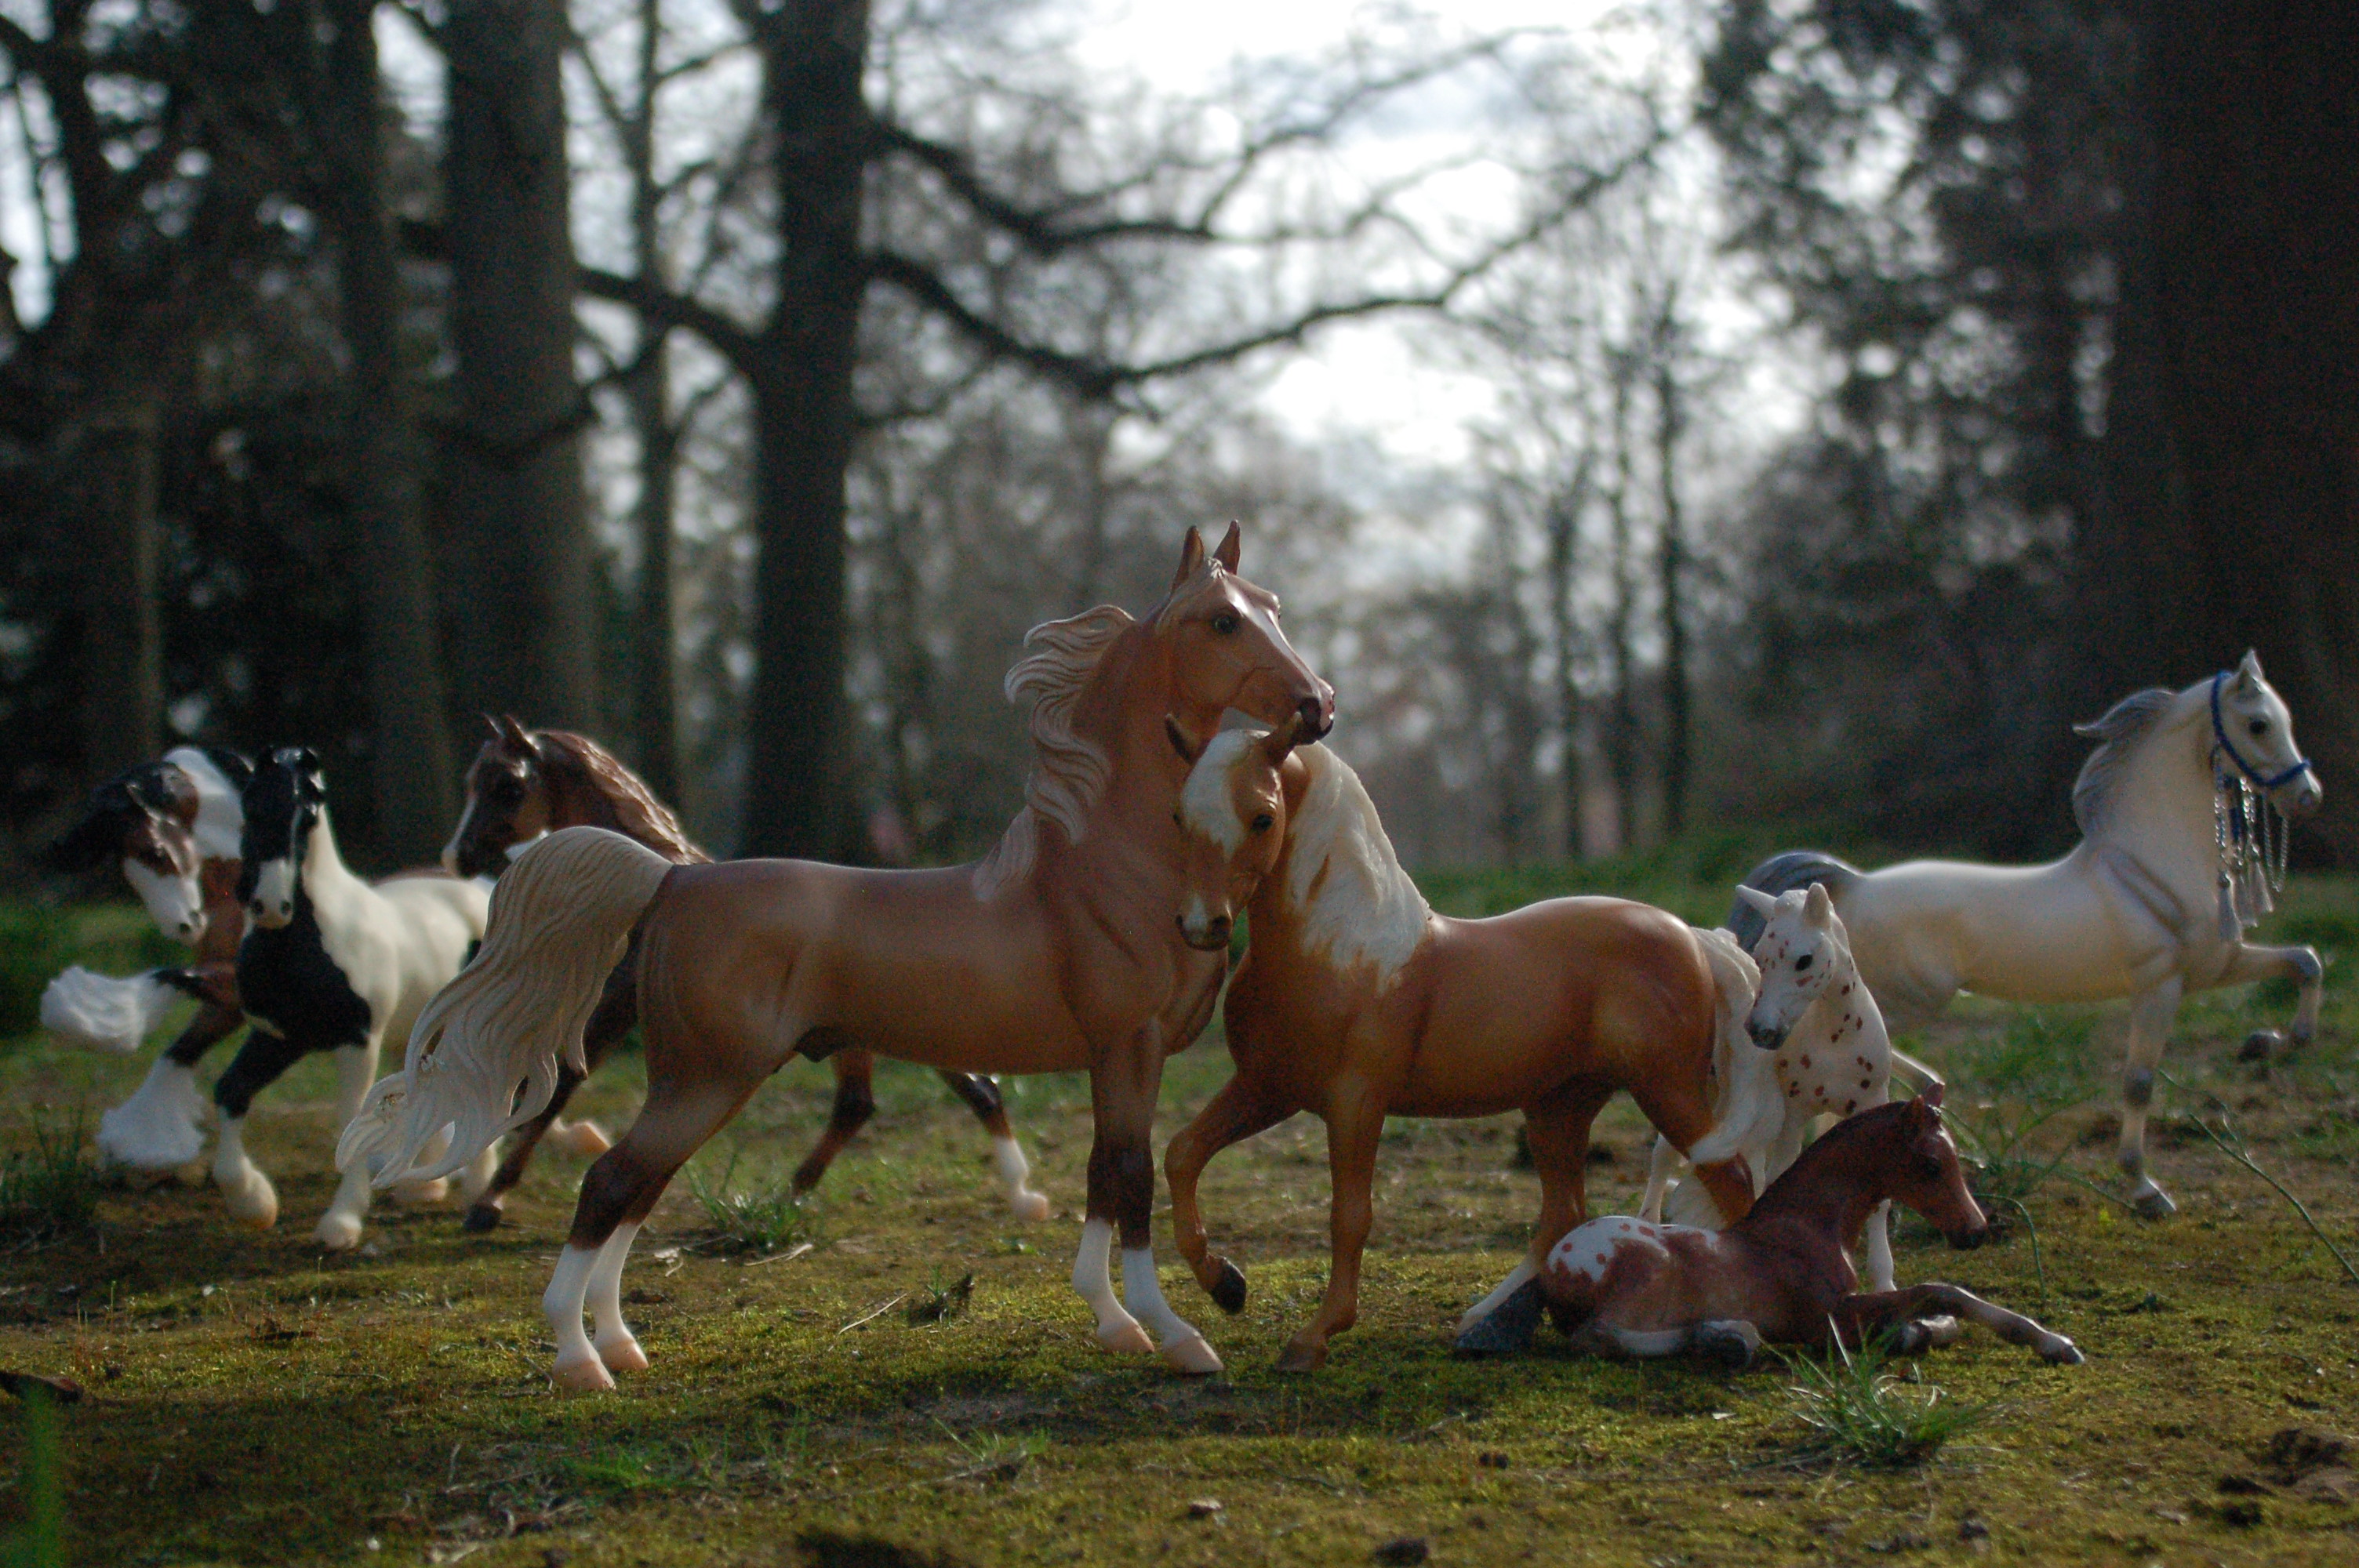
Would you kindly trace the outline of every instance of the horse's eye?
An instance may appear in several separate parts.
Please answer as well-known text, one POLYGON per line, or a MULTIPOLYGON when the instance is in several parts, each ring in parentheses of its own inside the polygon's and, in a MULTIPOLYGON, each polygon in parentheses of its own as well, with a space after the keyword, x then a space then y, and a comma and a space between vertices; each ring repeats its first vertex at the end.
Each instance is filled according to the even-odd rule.
POLYGON ((1250 825, 1252 831, 1257 834, 1268 832, 1274 826, 1274 816, 1267 813, 1256 815, 1250 825))
POLYGON ((1937 1156, 1930 1154, 1919 1156, 1919 1168, 1921 1175, 1928 1179, 1938 1179, 1942 1175, 1944 1168, 1942 1161, 1937 1156))
POLYGON ((1797 958, 1794 965, 1797 973, 1810 969, 1815 955, 1806 952, 1797 958))
POLYGON ((1239 619, 1234 613, 1223 611, 1213 615, 1210 623, 1215 633, 1223 635, 1234 633, 1238 630, 1241 623, 1239 619))
POLYGON ((1181 810, 1175 808, 1172 814, 1172 820, 1176 826, 1185 826, 1181 810))
POLYGON ((2268 721, 2264 719, 2255 719, 2250 721, 2248 726, 2249 733, 2255 737, 2260 737, 2266 734, 2268 729, 2268 721))

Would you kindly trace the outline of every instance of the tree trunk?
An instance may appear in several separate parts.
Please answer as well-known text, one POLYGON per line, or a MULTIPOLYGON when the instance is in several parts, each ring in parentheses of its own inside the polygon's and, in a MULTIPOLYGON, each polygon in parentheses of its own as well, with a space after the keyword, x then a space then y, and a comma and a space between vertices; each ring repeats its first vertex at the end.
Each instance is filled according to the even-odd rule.
POLYGON ((594 721, 594 560, 587 524, 578 436, 588 413, 574 371, 576 265, 569 232, 570 173, 561 66, 568 28, 562 0, 455 0, 442 32, 448 65, 448 144, 444 165, 451 277, 449 331, 457 363, 457 416, 443 449, 447 512, 464 593, 451 622, 460 708, 515 713, 530 724, 583 728, 594 721))
MULTIPOLYGON (((632 710, 639 773, 659 797, 677 801, 679 784, 672 560, 679 436, 669 407, 669 357, 664 327, 641 319, 640 358, 624 385, 637 445, 640 488, 633 519, 640 553, 634 626, 632 710)), ((642 0, 639 11, 637 114, 622 127, 632 194, 633 254, 639 276, 666 283, 654 142, 658 46, 663 36, 659 0, 642 0)))
POLYGON ((342 437, 359 555, 371 742, 372 800, 378 852, 398 866, 431 862, 455 814, 455 790, 434 628, 432 576, 417 479, 422 453, 408 412, 412 401, 400 372, 398 343, 401 302, 395 239, 386 201, 381 83, 371 19, 375 0, 332 0, 323 144, 333 168, 332 222, 338 237, 341 327, 349 357, 342 437))
POLYGON ((2318 764, 2327 801, 2316 828, 2343 867, 2359 865, 2359 103, 2348 66, 2359 54, 2359 7, 2321 0, 2301 4, 2171 0, 2156 8, 2149 104, 2159 158, 2156 221, 2158 297, 2167 366, 2166 400, 2185 473, 2201 566, 2210 662, 2224 668, 2249 643, 2294 712, 2298 735, 2318 764))
POLYGON ((1553 654, 1553 686, 1560 749, 1560 772, 1562 820, 1560 833, 1561 857, 1571 862, 1586 858, 1584 822, 1586 773, 1582 748, 1582 702, 1576 677, 1577 632, 1573 597, 1577 581, 1580 520, 1589 500, 1593 449, 1585 441, 1566 491, 1550 496, 1547 509, 1547 574, 1553 654))
POLYGON ((71 440, 71 469, 80 495, 81 536, 77 546, 84 565, 81 610, 82 628, 82 702, 84 764, 92 778, 110 776, 159 754, 163 694, 158 601, 158 409, 150 399, 126 394, 82 425, 71 440))
POLYGON ((1636 707, 1635 655, 1631 636, 1636 593, 1630 509, 1634 463, 1629 410, 1636 362, 1628 351, 1614 350, 1612 371, 1614 476, 1608 498, 1613 600, 1606 625, 1614 687, 1608 732, 1608 765, 1615 797, 1617 849, 1625 852, 1636 848, 1640 735, 1636 707))
POLYGON ((1660 508, 1658 573, 1663 640, 1662 831, 1673 838, 1683 833, 1690 769, 1690 700, 1688 624, 1683 596, 1687 554, 1678 476, 1679 444, 1683 433, 1684 407, 1677 373, 1680 334, 1675 291, 1666 296, 1657 324, 1653 346, 1657 450, 1660 508))
POLYGON ((775 311, 760 342, 753 381, 757 446, 754 520, 758 551, 754 634, 756 665, 749 719, 744 854, 831 858, 857 853, 842 735, 846 480, 853 431, 852 372, 865 277, 859 232, 870 120, 861 89, 869 20, 866 0, 811 0, 766 17, 762 29, 765 104, 775 147, 778 247, 775 311))

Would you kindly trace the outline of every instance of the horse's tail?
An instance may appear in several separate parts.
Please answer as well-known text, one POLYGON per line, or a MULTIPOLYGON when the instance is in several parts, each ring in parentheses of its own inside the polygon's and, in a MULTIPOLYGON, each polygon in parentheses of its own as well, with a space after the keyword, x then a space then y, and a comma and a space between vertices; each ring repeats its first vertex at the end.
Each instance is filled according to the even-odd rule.
MULTIPOLYGON (((1815 884, 1824 884, 1839 903, 1843 890, 1863 874, 1855 868, 1832 855, 1813 850, 1794 850, 1776 855, 1757 865, 1741 883, 1774 897, 1815 884)), ((1758 940, 1765 926, 1764 917, 1740 899, 1735 901, 1724 925, 1748 954, 1758 940)))
MULTIPOLYGON (((1754 1045, 1744 1022, 1759 990, 1758 966, 1726 930, 1695 928, 1694 934, 1712 970, 1715 992, 1712 1065, 1715 1087, 1712 1128, 1685 1154, 1691 1165, 1713 1164, 1743 1152, 1757 1168, 1767 1134, 1782 1122, 1783 1110, 1775 1078, 1774 1054, 1754 1045)), ((1665 1215, 1675 1222, 1718 1227, 1727 1223, 1700 1181, 1686 1181, 1674 1188, 1665 1215)))
POLYGON ((472 962, 423 1009, 411 1032, 404 1068, 375 1085, 339 1141, 338 1168, 366 1161, 376 1187, 445 1175, 462 1167, 495 1139, 536 1117, 552 1098, 560 1058, 577 1072, 584 1071, 582 1032, 629 938, 674 863, 621 835, 595 827, 571 827, 549 834, 515 860, 493 892, 484 937, 472 962), (419 1164, 420 1153, 447 1127, 451 1140, 440 1154, 419 1164))
POLYGON ((44 989, 39 1010, 39 1022, 49 1033, 71 1042, 125 1054, 133 1054, 158 1024, 171 1006, 184 995, 200 995, 186 971, 158 969, 127 978, 106 976, 75 964, 59 974, 44 989))

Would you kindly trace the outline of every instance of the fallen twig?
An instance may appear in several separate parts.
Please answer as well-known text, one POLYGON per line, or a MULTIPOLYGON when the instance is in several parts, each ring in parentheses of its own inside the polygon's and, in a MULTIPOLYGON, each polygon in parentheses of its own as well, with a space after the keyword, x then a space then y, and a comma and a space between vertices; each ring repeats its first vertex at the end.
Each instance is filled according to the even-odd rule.
POLYGON ((908 1292, 905 1292, 895 1296, 865 1314, 841 1326, 836 1332, 839 1336, 879 1317, 907 1298, 908 1292))
MULTIPOLYGON (((2237 1128, 2226 1102, 2214 1092, 2201 1091, 2218 1108, 2223 1127, 2234 1140, 2233 1143, 2193 1111, 2181 1111, 2182 1115, 2221 1152, 2267 1184, 2286 1200, 2340 1265, 2352 1282, 2359 1285, 2359 1271, 2335 1244, 2300 1200, 2251 1157, 2241 1130, 2237 1128)), ((2183 1094, 2193 1092, 2165 1071, 2159 1076, 2183 1094)))

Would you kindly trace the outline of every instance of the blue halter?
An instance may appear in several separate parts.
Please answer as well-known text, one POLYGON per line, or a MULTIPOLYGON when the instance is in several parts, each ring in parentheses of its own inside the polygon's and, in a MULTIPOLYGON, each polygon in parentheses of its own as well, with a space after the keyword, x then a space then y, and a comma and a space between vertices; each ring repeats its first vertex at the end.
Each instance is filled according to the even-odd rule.
POLYGON ((2234 672, 2223 671, 2214 676, 2211 684, 2210 696, 2211 720, 2217 746, 2255 786, 2265 792, 2273 790, 2312 770, 2312 762, 2304 757, 2274 776, 2266 776, 2243 758, 2230 740, 2222 722, 2221 688, 2234 672))

